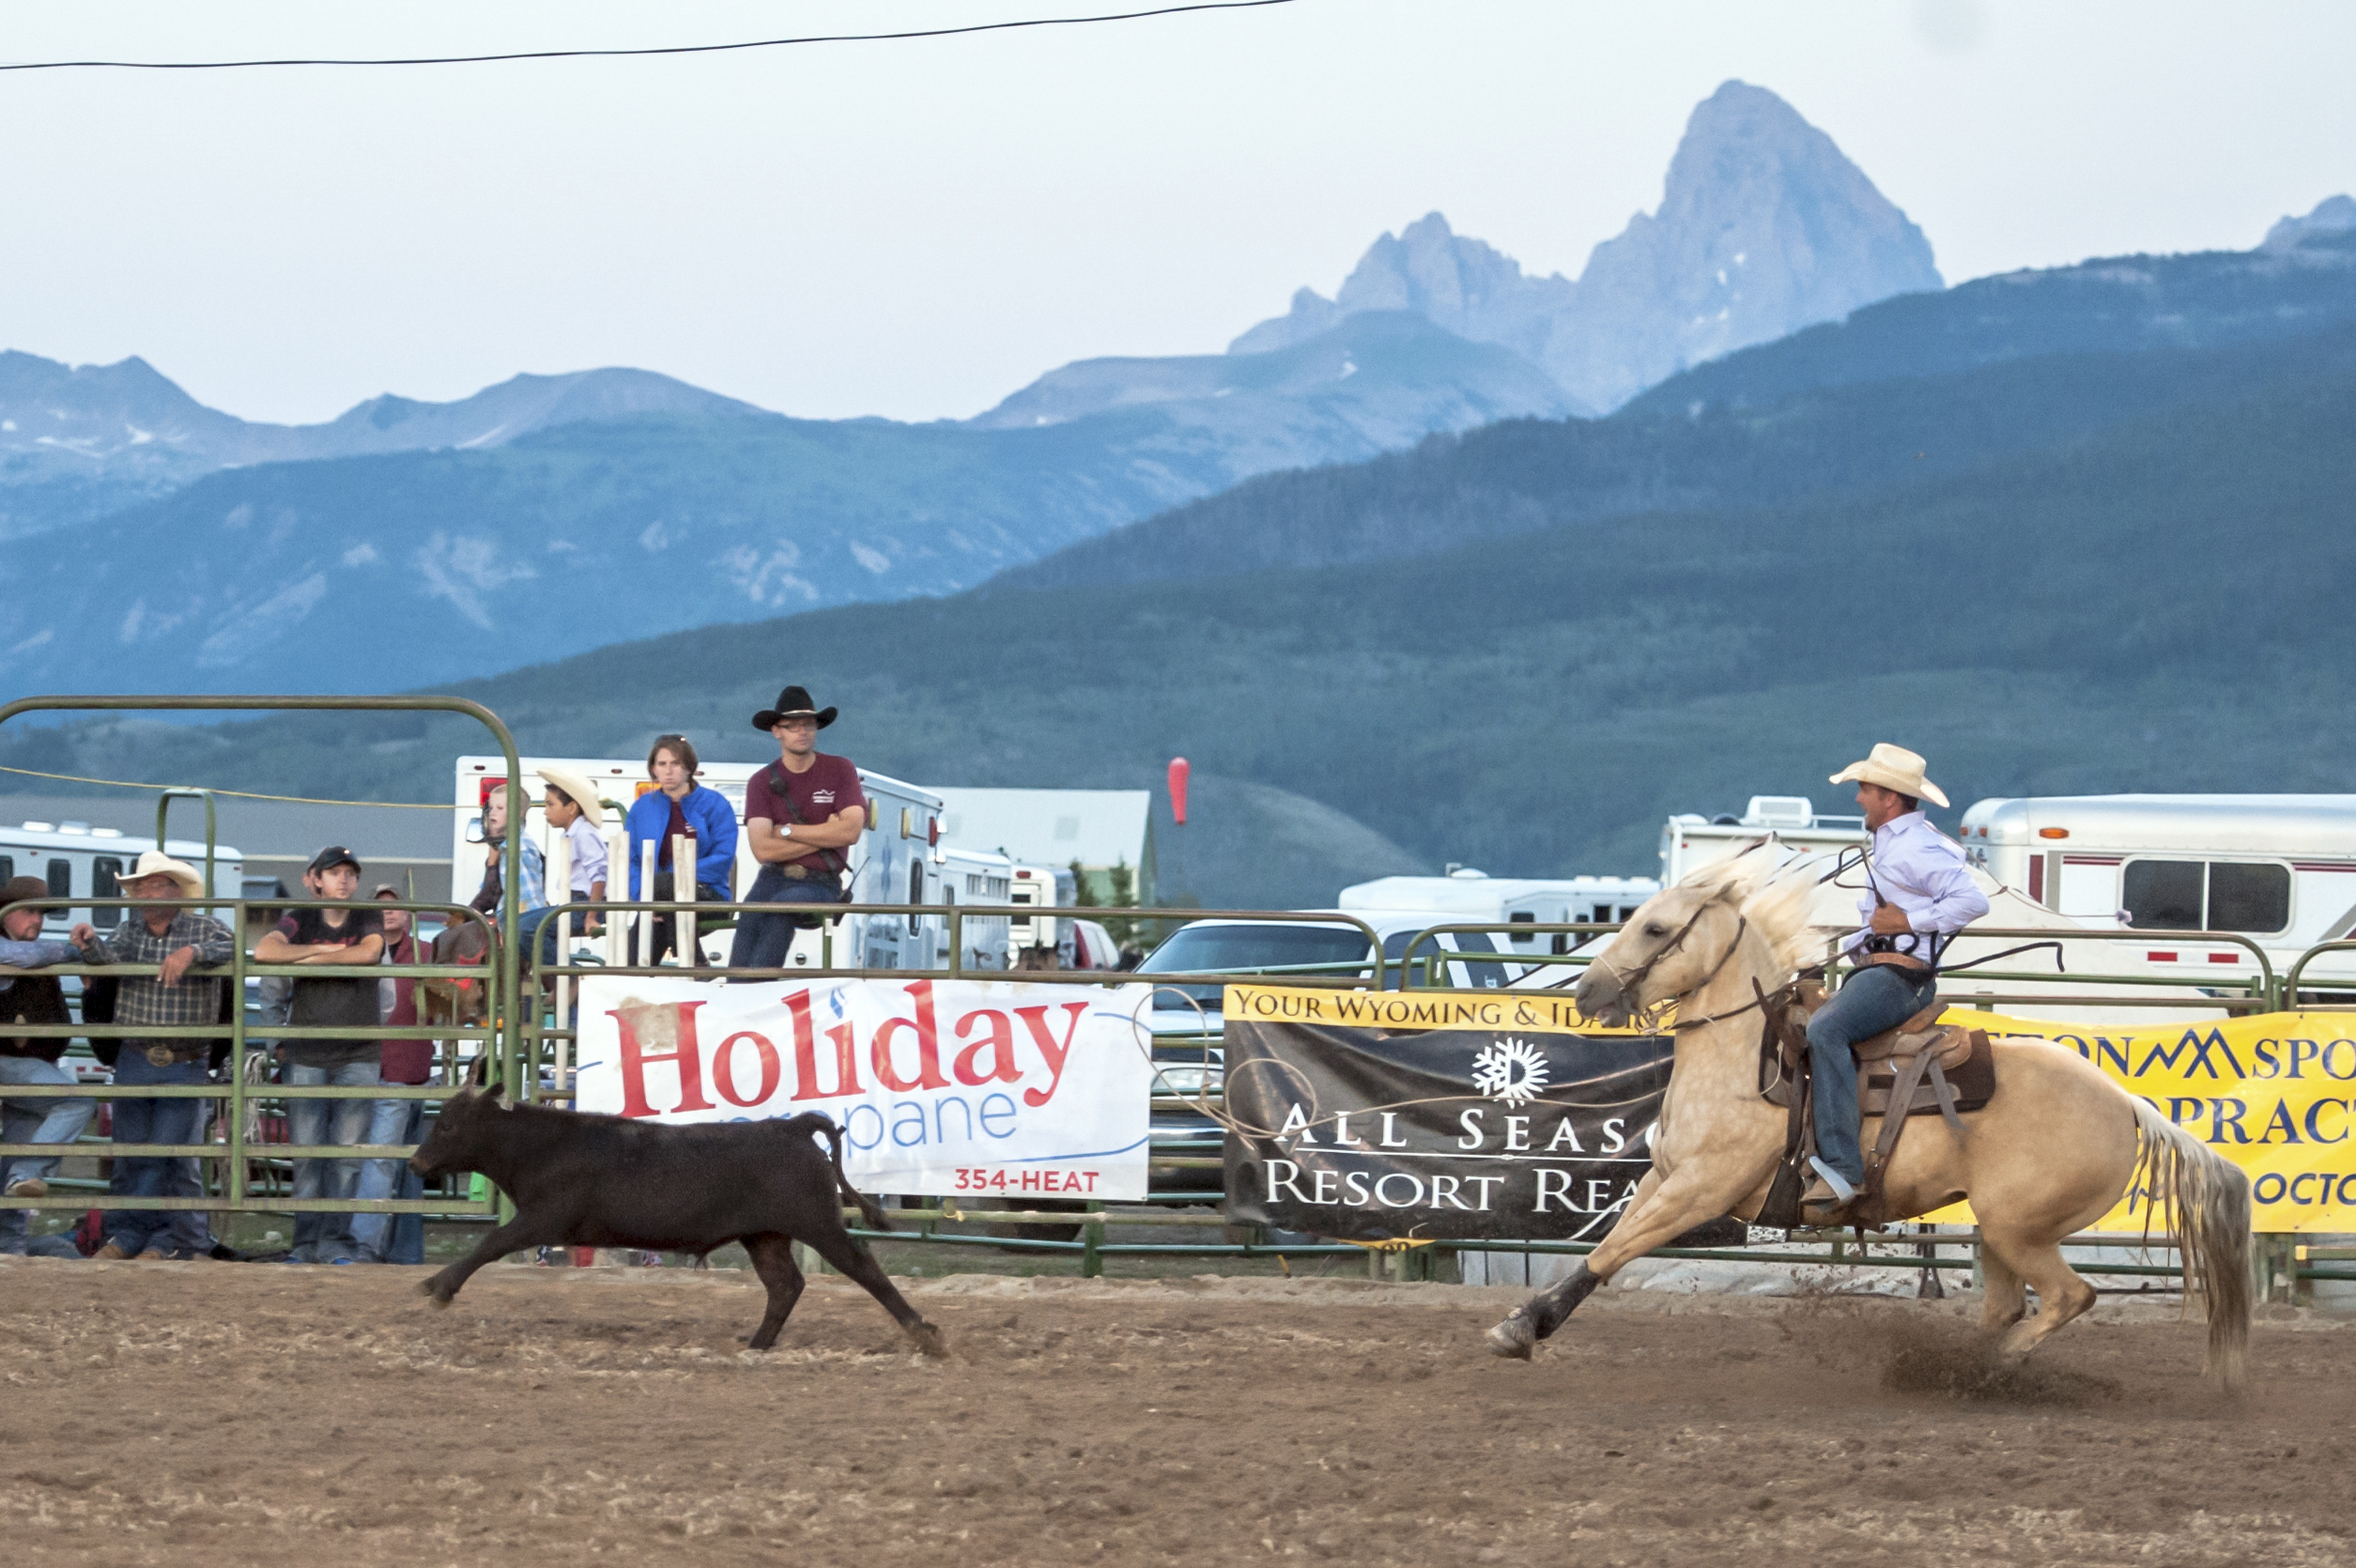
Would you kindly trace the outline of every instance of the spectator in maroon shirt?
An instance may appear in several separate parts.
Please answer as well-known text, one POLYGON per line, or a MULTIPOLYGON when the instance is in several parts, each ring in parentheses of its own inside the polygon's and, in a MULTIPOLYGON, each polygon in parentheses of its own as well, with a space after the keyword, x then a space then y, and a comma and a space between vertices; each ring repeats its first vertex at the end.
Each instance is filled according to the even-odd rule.
MULTIPOLYGON (((364 1262, 423 1264, 423 1215, 413 1214, 362 1213, 354 1216, 352 1229, 359 1259, 364 1262)), ((428 1101, 415 1098, 376 1100, 366 1142, 377 1145, 413 1145, 423 1141, 428 1101)), ((386 1084, 422 1084, 431 1081, 435 1041, 420 1038, 387 1038, 381 1041, 380 1078, 386 1084)), ((365 1162, 354 1195, 363 1200, 423 1197, 423 1182, 399 1159, 377 1159, 365 1162)), ((422 961, 411 913, 387 903, 382 913, 385 944, 382 963, 413 966, 422 961)), ((413 978, 388 976, 378 983, 382 1022, 389 1026, 413 1026, 418 1022, 413 978)), ((387 883, 374 889, 379 902, 400 899, 400 889, 387 883)))
MULTIPOLYGON (((753 715, 752 726, 774 736, 781 756, 748 781, 745 811, 747 838, 761 869, 745 902, 838 903, 846 899, 849 852, 866 827, 866 801, 855 767, 846 759, 817 752, 816 735, 837 718, 837 708, 816 709, 806 688, 789 685, 780 695, 775 708, 753 715)), ((790 948, 795 921, 788 916, 747 915, 740 919, 731 953, 731 967, 780 968, 790 948)))

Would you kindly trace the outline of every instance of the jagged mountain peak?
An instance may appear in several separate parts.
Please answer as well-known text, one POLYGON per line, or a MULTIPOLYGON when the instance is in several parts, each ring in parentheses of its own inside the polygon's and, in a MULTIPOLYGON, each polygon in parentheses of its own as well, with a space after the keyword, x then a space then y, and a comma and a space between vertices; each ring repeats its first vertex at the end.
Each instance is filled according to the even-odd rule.
POLYGON ((1922 233, 1827 136, 1770 90, 1730 80, 1695 108, 1671 162, 1657 211, 1635 216, 1621 235, 1597 246, 1580 277, 1575 311, 1557 329, 1543 363, 1588 402, 1611 408, 1679 370, 1851 312, 1893 295, 1942 288, 1931 245, 1922 233))
POLYGON ((1308 340, 1362 310, 1412 310, 1459 336, 1507 346, 1541 366, 1579 405, 1609 409, 1687 365, 1847 313, 1893 294, 1942 287, 1928 240, 1831 140, 1771 90, 1731 79, 1695 108, 1671 159, 1658 209, 1635 215, 1622 235, 1596 247, 1578 280, 1528 274, 1517 261, 1478 239, 1455 233, 1439 211, 1375 240, 1332 300, 1302 288, 1286 315, 1261 323, 1233 341, 1230 353, 1263 353, 1308 340))

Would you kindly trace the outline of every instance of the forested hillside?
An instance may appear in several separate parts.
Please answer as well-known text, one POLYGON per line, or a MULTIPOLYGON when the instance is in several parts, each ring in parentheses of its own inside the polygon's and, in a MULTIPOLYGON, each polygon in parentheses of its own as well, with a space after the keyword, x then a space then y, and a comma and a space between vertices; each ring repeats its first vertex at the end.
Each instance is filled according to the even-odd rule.
MULTIPOLYGON (((790 678, 846 710, 827 741, 867 765, 909 777, 983 784, 1145 784, 1178 752, 1208 774, 1282 787, 1340 809, 1421 856, 1524 874, 1649 870, 1660 821, 1672 809, 1727 810, 1759 791, 1832 796, 1823 777, 1882 737, 1917 746, 1956 799, 2036 790, 2346 789, 2356 773, 2356 733, 2345 723, 2356 643, 2344 595, 2356 558, 2348 478, 2356 471, 2356 382, 2344 336, 2274 357, 2170 361, 2236 367, 2238 395, 2184 402, 1977 463, 1905 455, 1861 483, 1806 497, 1630 512, 1390 560, 1094 587, 1014 588, 685 633, 456 687, 507 715, 530 748, 627 755, 661 727, 684 726, 716 757, 761 754, 746 715, 790 678)), ((480 744, 450 723, 288 717, 207 733, 106 728, 11 739, 7 761, 115 776, 189 777, 299 792, 439 793, 451 754, 480 744)), ((1445 528, 1411 493, 1393 512, 1404 528, 1445 528)), ((1227 867, 1191 890, 1213 902, 1249 869, 1227 867)), ((1280 901, 1327 900, 1333 887, 1298 885, 1280 901)), ((1459 453, 1517 438, 1511 429, 1457 445, 1459 453)))

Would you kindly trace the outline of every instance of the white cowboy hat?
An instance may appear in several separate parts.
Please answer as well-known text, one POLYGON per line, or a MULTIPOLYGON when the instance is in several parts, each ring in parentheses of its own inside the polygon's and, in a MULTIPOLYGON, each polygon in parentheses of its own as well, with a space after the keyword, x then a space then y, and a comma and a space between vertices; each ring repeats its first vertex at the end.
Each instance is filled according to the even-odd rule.
POLYGON ((160 874, 170 875, 188 898, 202 898, 205 893, 202 874, 192 866, 155 850, 143 852, 133 866, 116 874, 118 885, 125 888, 145 878, 160 874))
POLYGON ((577 773, 559 766, 542 766, 536 772, 544 783, 554 786, 583 808, 585 820, 593 829, 602 832, 604 825, 604 803, 597 786, 577 773))
POLYGON ((1924 776, 1925 761, 1920 755, 1886 742, 1874 745, 1868 759, 1853 763, 1830 778, 1831 783, 1865 782, 1879 785, 1908 796, 1927 800, 1943 808, 1950 805, 1945 794, 1924 776))

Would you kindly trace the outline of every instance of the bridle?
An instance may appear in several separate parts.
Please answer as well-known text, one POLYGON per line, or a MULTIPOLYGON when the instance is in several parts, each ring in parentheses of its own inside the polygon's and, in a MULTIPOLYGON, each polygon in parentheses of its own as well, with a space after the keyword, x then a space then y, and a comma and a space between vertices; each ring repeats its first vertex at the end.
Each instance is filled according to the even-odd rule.
MULTIPOLYGON (((1703 902, 1673 935, 1636 968, 1624 972, 1599 953, 1592 962, 1610 973, 1625 996, 1632 997, 1656 965, 1681 947, 1702 915, 1713 907, 1715 900, 1703 902)), ((1725 952, 1691 991, 1696 993, 1710 985, 1738 951, 1748 926, 1748 915, 1739 912, 1737 927, 1725 952)), ((1672 1033, 1721 1021, 1761 1007, 1766 999, 1763 995, 1736 1009, 1695 1019, 1678 1021, 1672 1027, 1672 1033)))

